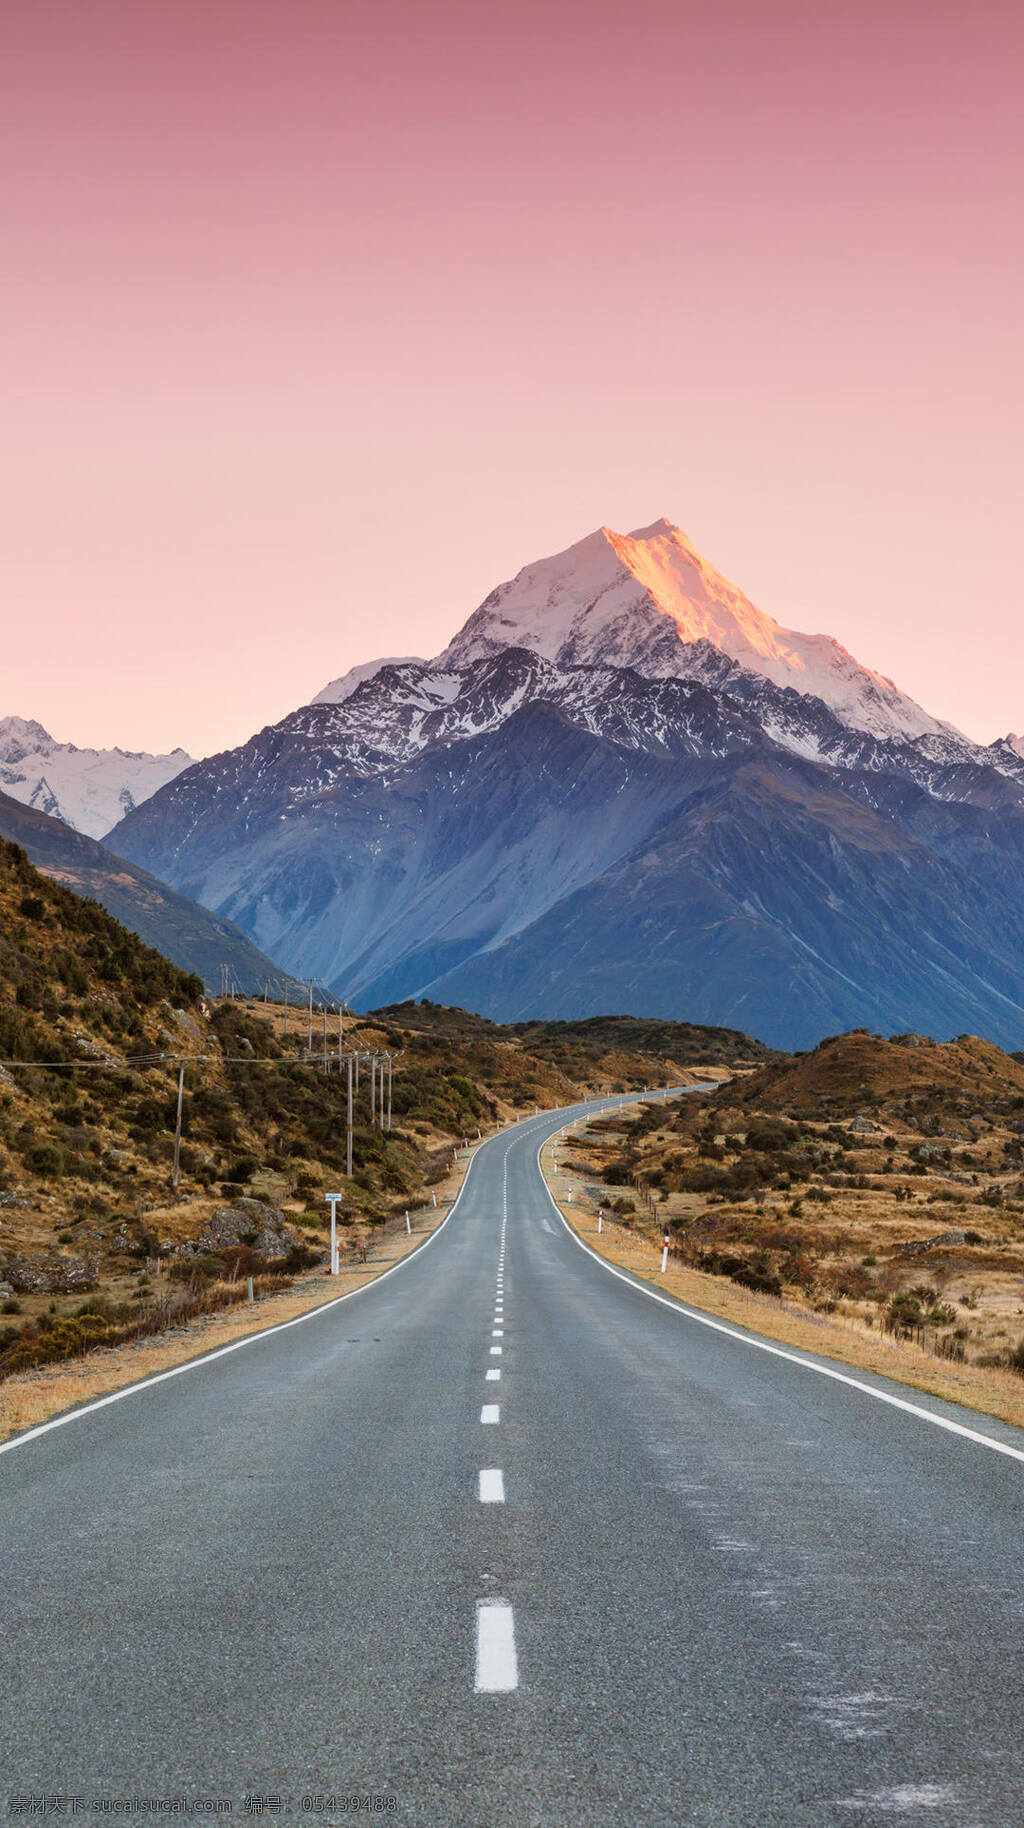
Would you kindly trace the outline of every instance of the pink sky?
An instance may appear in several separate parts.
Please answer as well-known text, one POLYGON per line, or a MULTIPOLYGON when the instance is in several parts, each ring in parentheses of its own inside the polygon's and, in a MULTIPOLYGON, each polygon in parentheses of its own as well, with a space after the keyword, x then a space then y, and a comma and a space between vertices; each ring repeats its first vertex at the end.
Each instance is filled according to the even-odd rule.
POLYGON ((1024 729, 1024 645, 1019 547, 1022 491, 1023 10, 1016 4, 715 0, 700 7, 663 0, 524 0, 494 11, 469 0, 176 0, 163 8, 126 0, 6 0, 0 12, 0 200, 5 226, 0 581, 4 673, 0 712, 35 716, 65 740, 204 753, 244 739, 354 663, 381 653, 437 652, 493 584, 605 522, 622 531, 668 516, 761 607, 795 628, 826 631, 974 737, 1024 729))

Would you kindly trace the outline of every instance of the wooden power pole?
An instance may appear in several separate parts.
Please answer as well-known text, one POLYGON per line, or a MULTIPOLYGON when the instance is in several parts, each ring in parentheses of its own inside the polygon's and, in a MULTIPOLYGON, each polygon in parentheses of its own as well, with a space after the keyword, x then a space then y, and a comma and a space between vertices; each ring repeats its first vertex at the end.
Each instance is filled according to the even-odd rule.
POLYGON ((348 1058, 347 1087, 346 1176, 351 1180, 353 1169, 353 1057, 350 1051, 348 1058))
POLYGON ((172 1190, 177 1193, 179 1182, 180 1150, 182 1119, 184 1075, 184 1063, 179 1065, 176 1120, 172 1176, 172 1190))

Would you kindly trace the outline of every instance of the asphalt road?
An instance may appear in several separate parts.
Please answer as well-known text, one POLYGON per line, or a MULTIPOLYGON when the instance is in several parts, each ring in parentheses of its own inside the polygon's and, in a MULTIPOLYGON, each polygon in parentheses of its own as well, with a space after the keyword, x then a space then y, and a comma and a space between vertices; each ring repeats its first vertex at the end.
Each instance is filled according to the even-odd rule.
POLYGON ((818 1374, 805 1354, 775 1355, 649 1298, 585 1254, 558 1219, 537 1172, 537 1143, 567 1118, 565 1111, 527 1122, 479 1149, 456 1212, 428 1246, 382 1282, 312 1318, 0 1453, 0 1811, 40 1798, 81 1798, 81 1819, 100 1819, 94 1803, 174 1799, 302 1820, 302 1798, 336 1798, 314 1821, 352 1819, 342 1799, 395 1798, 397 1819, 434 1828, 649 1821, 661 1828, 819 1828, 825 1824, 1016 1828, 1023 1823, 1021 1531, 1024 1434, 859 1373, 846 1383, 818 1374), (1012 1454, 932 1424, 929 1414, 974 1429, 1012 1454), (872 1390, 911 1399, 909 1411, 878 1400, 872 1390))

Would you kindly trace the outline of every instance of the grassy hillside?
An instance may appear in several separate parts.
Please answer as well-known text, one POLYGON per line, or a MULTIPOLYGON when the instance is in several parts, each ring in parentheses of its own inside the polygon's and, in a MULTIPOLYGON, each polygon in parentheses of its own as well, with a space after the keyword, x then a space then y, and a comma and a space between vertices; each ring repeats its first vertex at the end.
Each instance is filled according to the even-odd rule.
POLYGON ((367 1018, 399 1024, 406 1031, 437 1036, 464 1046, 472 1041, 513 1048, 524 1058, 544 1063, 578 1083, 593 1083, 605 1089, 618 1080, 623 1091, 669 1082, 696 1065, 747 1069, 790 1058, 738 1031, 694 1024, 613 1015, 570 1021, 532 1021, 503 1026, 483 1016, 424 1000, 386 1006, 367 1018))
POLYGON ((917 1338, 943 1356, 1024 1368, 1024 1062, 973 1036, 940 1045, 918 1036, 878 1037, 855 1031, 824 1042, 816 1049, 722 1085, 711 1101, 700 1098, 667 1112, 652 1107, 597 1122, 578 1150, 581 1167, 605 1188, 607 1204, 627 1223, 669 1237, 683 1261, 767 1294, 827 1313, 839 1311, 860 1325, 917 1338))
POLYGON ((811 1053, 787 1058, 749 1077, 741 1091, 744 1104, 811 1117, 826 1115, 851 1116, 860 1111, 907 1120, 915 1126, 941 1120, 954 1122, 977 1109, 1005 1116, 1024 1092, 1024 1061, 979 1038, 967 1035, 943 1044, 915 1034, 898 1035, 887 1041, 861 1030, 823 1040, 811 1053))

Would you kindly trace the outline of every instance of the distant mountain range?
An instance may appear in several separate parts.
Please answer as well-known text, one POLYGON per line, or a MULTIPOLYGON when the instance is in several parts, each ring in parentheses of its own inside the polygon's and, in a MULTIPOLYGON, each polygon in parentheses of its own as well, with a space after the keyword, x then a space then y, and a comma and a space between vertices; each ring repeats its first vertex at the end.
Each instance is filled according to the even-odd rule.
POLYGON ((15 800, 58 819, 75 830, 100 839, 133 808, 191 764, 192 758, 180 749, 164 755, 78 748, 73 744, 56 742, 39 723, 13 715, 0 719, 0 789, 15 800))
POLYGON ((490 595, 436 661, 381 661, 358 667, 249 743, 187 769, 124 818, 110 842, 122 853, 241 926, 256 944, 298 974, 317 974, 362 1007, 414 996, 461 1003, 498 1019, 578 1018, 614 1010, 739 1027, 779 1046, 802 1046, 849 1026, 953 1034, 970 1028, 1010 1047, 1024 1044, 1024 742, 976 745, 830 640, 781 628, 714 571, 677 529, 663 521, 625 537, 604 528, 556 557, 529 566, 490 595))

